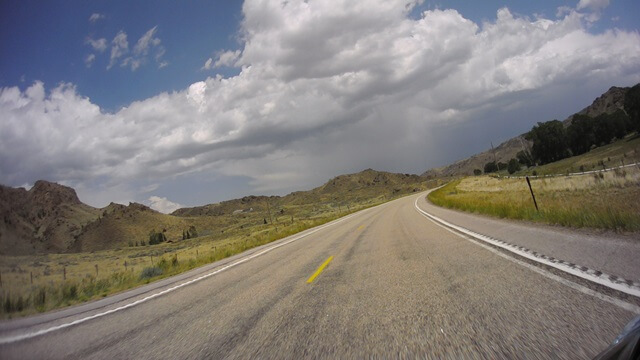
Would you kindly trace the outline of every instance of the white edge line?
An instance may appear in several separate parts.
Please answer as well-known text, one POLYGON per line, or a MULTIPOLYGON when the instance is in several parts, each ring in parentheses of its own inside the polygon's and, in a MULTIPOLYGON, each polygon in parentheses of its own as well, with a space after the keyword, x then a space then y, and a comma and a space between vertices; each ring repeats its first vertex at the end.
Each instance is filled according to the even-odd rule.
POLYGON ((510 256, 492 247, 475 240, 469 237, 454 231, 447 227, 431 219, 429 219, 437 225, 450 232, 492 252, 495 254, 535 272, 550 279, 558 282, 571 288, 604 301, 608 302, 625 310, 639 314, 640 314, 640 307, 598 292, 579 284, 573 282, 543 269, 510 256))
POLYGON ((418 201, 422 195, 421 195, 414 201, 414 207, 422 214, 433 221, 451 229, 458 231, 475 239, 495 246, 531 260, 554 268, 589 281, 605 286, 612 289, 620 291, 633 296, 640 297, 640 290, 623 284, 615 283, 606 279, 578 270, 570 267, 561 263, 555 263, 545 259, 539 258, 527 252, 501 244, 486 236, 479 234, 467 229, 450 223, 440 218, 430 214, 418 207, 418 201))
POLYGON ((43 335, 52 332, 73 326, 129 308, 133 307, 186 286, 210 277, 219 273, 248 261, 283 246, 306 237, 323 229, 332 226, 376 207, 365 209, 311 229, 303 234, 298 235, 288 240, 248 256, 203 275, 185 282, 179 284, 130 303, 116 308, 55 326, 28 333, 12 336, 0 338, 0 345, 12 343, 43 335))

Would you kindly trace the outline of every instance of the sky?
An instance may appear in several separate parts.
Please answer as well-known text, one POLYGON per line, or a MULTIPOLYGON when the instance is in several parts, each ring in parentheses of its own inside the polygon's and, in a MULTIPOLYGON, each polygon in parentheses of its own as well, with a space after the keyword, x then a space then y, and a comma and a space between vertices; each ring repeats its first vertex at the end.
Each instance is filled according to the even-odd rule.
POLYGON ((166 214, 180 207, 202 205, 252 194, 281 195, 318 186, 335 176, 370 169, 414 174, 467 157, 529 130, 536 122, 564 118, 580 110, 612 86, 632 86, 640 81, 640 19, 640 2, 633 0, 485 1, 351 0, 225 1, 0 1, 0 184, 29 188, 39 178, 74 187, 82 201, 100 208, 111 202, 140 202, 166 214))

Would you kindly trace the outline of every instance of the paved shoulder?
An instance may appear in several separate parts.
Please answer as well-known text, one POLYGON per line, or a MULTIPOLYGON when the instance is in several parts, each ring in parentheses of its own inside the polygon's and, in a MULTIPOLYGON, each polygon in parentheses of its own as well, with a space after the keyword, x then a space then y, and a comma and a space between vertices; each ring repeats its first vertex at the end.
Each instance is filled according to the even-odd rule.
POLYGON ((566 228, 494 218, 447 209, 433 205, 422 195, 418 201, 418 206, 429 213, 444 219, 453 224, 464 227, 475 232, 508 242, 515 245, 525 247, 533 251, 581 265, 636 282, 640 282, 640 266, 637 259, 640 259, 640 235, 625 235, 566 228))

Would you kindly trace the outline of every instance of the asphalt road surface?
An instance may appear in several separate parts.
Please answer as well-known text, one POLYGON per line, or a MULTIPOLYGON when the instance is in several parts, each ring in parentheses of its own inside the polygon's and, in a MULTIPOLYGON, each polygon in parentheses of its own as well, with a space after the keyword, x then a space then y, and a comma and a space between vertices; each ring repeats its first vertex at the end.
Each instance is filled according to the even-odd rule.
POLYGON ((461 237, 435 224, 415 210, 416 194, 358 213, 297 240, 285 239, 193 272, 187 276, 140 289, 126 296, 58 313, 0 324, 0 358, 120 359, 279 358, 428 358, 589 359, 602 351, 633 316, 634 312, 576 289, 461 237), (126 308, 104 315, 105 311, 122 307, 216 269, 223 271, 126 308), (15 341, 5 340, 58 325, 64 325, 61 329, 15 341), (250 256, 249 260, 228 268, 223 268, 250 256), (83 321, 77 325, 65 326, 75 320, 83 321), (88 321, 81 320, 96 314, 102 314, 88 321), (263 251, 282 244, 271 251, 263 251))

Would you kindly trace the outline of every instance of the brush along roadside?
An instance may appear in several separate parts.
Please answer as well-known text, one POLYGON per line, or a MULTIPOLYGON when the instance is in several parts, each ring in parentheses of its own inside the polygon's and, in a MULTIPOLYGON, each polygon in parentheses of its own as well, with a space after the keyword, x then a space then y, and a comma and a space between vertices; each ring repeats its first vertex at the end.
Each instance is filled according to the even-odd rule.
POLYGON ((585 227, 627 232, 640 231, 640 191, 640 170, 636 167, 628 167, 623 169, 569 177, 565 176, 531 179, 531 185, 540 209, 536 211, 525 179, 515 178, 499 178, 484 176, 466 178, 452 182, 441 188, 430 193, 428 197, 431 202, 439 206, 503 218, 526 220, 572 227, 585 227))

